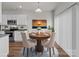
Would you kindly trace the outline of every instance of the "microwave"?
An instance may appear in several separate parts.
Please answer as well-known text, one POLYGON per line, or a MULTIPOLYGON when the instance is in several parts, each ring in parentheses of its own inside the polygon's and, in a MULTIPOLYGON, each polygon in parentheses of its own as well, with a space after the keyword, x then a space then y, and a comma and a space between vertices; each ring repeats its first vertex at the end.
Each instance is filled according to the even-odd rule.
POLYGON ((7 20, 7 24, 10 25, 17 25, 17 21, 15 20, 7 20))

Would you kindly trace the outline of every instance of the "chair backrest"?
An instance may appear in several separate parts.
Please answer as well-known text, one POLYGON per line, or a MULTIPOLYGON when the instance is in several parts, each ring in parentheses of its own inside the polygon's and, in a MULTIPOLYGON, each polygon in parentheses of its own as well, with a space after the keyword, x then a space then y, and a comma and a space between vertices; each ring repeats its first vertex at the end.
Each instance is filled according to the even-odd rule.
POLYGON ((39 31, 36 29, 32 29, 32 32, 37 33, 39 31))
POLYGON ((21 33, 23 41, 23 45, 25 46, 29 46, 29 44, 26 37, 26 33, 22 32, 21 33))
POLYGON ((53 32, 51 32, 50 36, 50 40, 49 44, 52 46, 54 46, 55 40, 55 33, 53 32))
POLYGON ((29 36, 29 32, 28 31, 24 31, 24 32, 26 35, 27 40, 30 39, 29 36))
POLYGON ((46 29, 41 29, 40 32, 48 32, 48 30, 46 29))

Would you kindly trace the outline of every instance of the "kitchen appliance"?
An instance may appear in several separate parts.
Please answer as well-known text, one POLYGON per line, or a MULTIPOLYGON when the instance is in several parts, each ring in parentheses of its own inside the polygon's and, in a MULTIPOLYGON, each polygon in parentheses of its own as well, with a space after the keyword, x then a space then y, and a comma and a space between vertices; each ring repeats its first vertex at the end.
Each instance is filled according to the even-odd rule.
POLYGON ((10 25, 17 25, 17 21, 15 20, 7 20, 7 24, 10 25))

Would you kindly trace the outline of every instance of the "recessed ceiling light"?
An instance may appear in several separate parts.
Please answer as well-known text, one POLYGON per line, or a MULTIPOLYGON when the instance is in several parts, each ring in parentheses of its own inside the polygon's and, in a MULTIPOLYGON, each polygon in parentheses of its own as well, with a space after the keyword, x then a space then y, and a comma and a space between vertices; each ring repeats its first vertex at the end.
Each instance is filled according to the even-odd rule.
POLYGON ((20 5, 19 8, 22 8, 22 5, 20 5))

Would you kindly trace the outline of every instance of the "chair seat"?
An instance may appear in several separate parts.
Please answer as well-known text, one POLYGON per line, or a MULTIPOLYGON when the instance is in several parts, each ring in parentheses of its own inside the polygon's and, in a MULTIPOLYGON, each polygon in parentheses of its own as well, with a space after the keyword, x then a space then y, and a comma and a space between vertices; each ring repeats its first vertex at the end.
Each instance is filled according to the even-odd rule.
POLYGON ((25 44, 24 43, 24 47, 28 48, 32 48, 32 47, 36 46, 37 43, 31 40, 27 40, 28 44, 29 45, 25 44))
POLYGON ((50 39, 46 39, 48 40, 45 40, 41 42, 43 46, 49 43, 50 41, 50 39))
POLYGON ((47 48, 53 48, 54 46, 54 44, 50 44, 50 42, 44 45, 43 46, 47 48))

